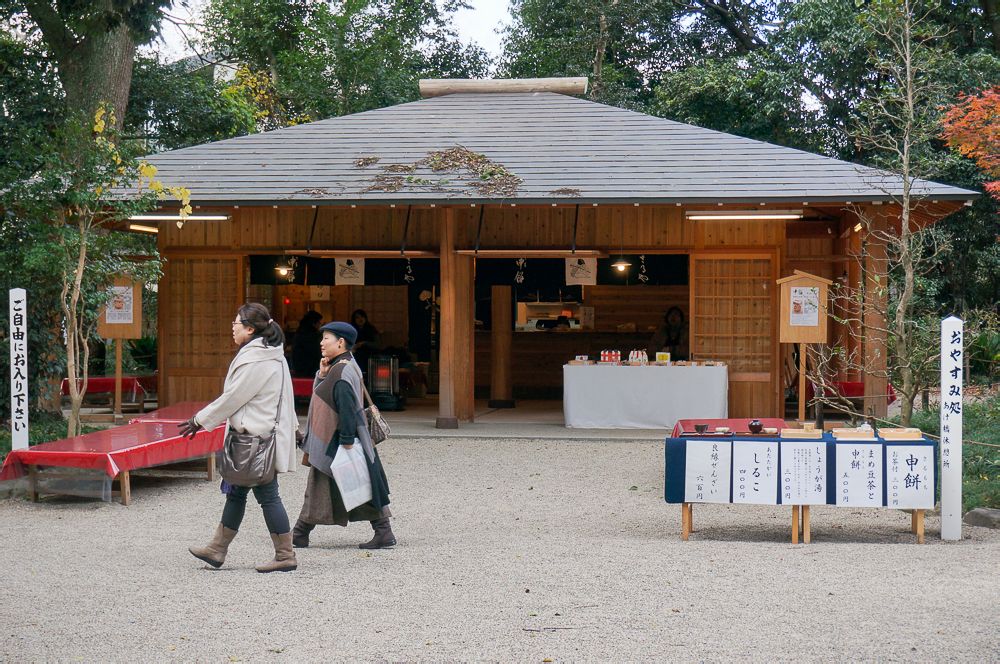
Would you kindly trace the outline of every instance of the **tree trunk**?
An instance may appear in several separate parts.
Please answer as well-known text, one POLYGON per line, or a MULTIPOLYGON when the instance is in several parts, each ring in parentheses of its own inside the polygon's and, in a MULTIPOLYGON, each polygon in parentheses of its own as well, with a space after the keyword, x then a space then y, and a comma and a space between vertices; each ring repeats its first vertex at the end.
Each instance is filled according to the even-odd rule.
POLYGON ((1000 53, 1000 2, 997 0, 980 0, 980 4, 983 10, 985 22, 991 32, 991 43, 995 52, 1000 53))

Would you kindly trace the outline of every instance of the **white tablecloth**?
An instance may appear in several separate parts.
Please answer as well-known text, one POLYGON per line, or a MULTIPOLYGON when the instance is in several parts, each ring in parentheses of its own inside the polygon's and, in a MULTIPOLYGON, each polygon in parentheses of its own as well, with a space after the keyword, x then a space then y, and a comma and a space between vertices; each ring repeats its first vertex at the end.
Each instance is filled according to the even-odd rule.
POLYGON ((634 428, 671 430, 677 420, 683 418, 726 418, 728 414, 728 372, 726 366, 660 366, 564 365, 564 414, 566 426, 576 428, 634 428))

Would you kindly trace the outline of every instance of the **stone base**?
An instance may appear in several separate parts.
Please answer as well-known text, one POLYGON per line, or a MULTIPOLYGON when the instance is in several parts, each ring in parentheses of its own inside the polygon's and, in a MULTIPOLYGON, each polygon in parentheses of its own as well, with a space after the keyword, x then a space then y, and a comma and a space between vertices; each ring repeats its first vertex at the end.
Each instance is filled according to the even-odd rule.
POLYGON ((458 421, 457 417, 437 417, 435 427, 439 429, 459 429, 458 421))

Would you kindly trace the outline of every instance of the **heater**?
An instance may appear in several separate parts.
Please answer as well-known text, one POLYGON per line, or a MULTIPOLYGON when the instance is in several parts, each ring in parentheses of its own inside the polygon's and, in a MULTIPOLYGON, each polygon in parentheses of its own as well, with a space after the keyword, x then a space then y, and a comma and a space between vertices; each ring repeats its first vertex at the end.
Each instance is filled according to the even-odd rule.
POLYGON ((368 359, 368 387, 372 400, 380 410, 391 411, 402 410, 404 406, 404 400, 400 395, 399 383, 398 358, 393 356, 374 356, 368 359))

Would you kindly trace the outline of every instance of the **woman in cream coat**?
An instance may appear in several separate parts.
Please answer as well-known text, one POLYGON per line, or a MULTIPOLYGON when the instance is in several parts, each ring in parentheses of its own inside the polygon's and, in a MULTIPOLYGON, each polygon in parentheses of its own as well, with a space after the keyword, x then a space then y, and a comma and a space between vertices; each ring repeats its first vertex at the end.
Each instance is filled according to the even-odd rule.
MULTIPOLYGON (((295 413, 291 377, 283 354, 284 336, 279 326, 272 320, 266 308, 258 303, 249 303, 240 308, 232 325, 234 341, 239 349, 228 370, 222 395, 179 426, 183 435, 193 436, 200 429, 213 429, 224 420, 228 420, 227 430, 267 437, 274 428, 276 434, 276 450, 275 467, 278 473, 294 471, 296 465, 295 440, 298 423, 295 413)), ((297 562, 293 551, 288 517, 279 494, 277 476, 270 483, 252 487, 229 486, 221 521, 211 542, 206 547, 190 547, 190 553, 217 569, 223 564, 230 544, 236 535, 244 515, 248 495, 251 490, 260 506, 275 549, 275 559, 256 567, 258 572, 288 571, 296 569, 297 562)))

